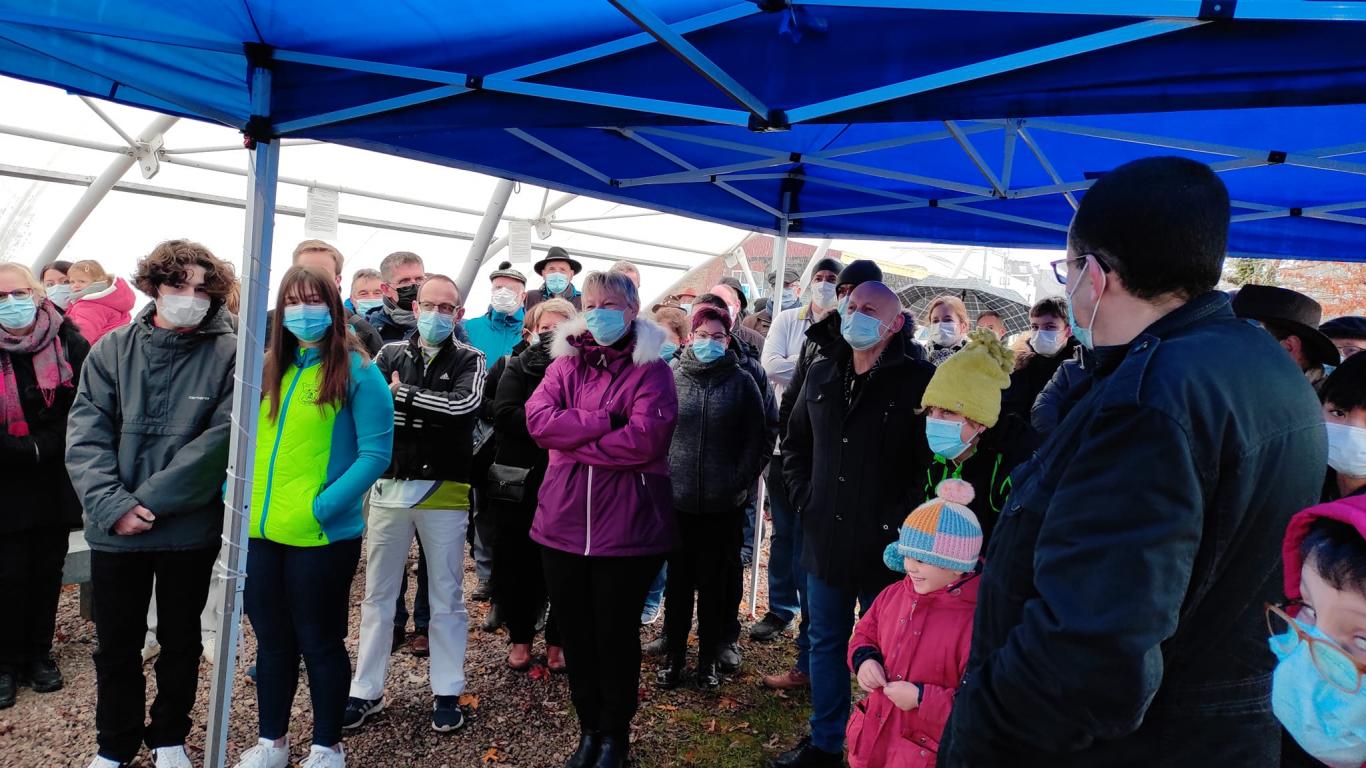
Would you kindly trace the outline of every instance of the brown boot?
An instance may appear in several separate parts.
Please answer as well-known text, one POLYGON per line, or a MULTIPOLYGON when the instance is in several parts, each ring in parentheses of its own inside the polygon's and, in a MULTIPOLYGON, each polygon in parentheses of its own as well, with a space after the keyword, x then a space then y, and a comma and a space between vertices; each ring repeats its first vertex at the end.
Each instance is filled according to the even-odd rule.
POLYGON ((768 688, 778 690, 789 690, 810 687, 810 677, 796 668, 782 674, 765 676, 761 683, 768 688))
POLYGON ((509 668, 515 671, 525 671, 530 668, 532 662, 531 655, 531 648, 530 644, 513 643, 511 646, 506 663, 509 668))

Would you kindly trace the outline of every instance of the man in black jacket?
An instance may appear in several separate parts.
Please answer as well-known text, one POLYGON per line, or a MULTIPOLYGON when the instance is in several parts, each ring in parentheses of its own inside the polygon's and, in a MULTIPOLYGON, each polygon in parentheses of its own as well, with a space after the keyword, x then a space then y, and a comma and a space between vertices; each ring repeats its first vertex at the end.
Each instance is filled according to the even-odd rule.
POLYGON ((1037 302, 1030 310, 1029 316, 1031 335, 1027 351, 1018 356, 1009 387, 1003 395, 1002 409, 1004 413, 1016 416, 1028 422, 1037 397, 1049 383, 1060 366, 1072 357, 1079 344, 1072 336, 1068 322, 1066 300, 1060 297, 1048 297, 1037 302))
POLYGON ((881 282, 865 282, 849 294, 842 323, 844 346, 812 366, 801 391, 796 397, 783 444, 785 482, 804 529, 802 564, 807 571, 812 705, 811 736, 770 764, 776 768, 818 768, 840 766, 850 705, 850 673, 845 659, 856 605, 865 612, 879 592, 895 578, 881 560, 884 547, 896 539, 905 515, 922 501, 920 485, 907 479, 923 477, 930 459, 922 415, 916 414, 934 369, 930 364, 907 357, 902 329, 905 319, 896 295, 881 282))
POLYGON ((1089 189, 1072 223, 1065 262, 1073 331, 1095 362, 1069 410, 1037 455, 1013 474, 1014 487, 986 555, 968 667, 939 749, 940 766, 1276 766, 1281 736, 1268 699, 1274 658, 1267 647, 1262 603, 1279 599, 1281 539, 1291 513, 1317 502, 1326 454, 1323 420, 1311 386, 1269 335, 1234 317, 1226 294, 1212 290, 1222 271, 1230 214, 1228 191, 1209 167, 1188 159, 1157 156, 1110 170, 1089 189))
POLYGON ((452 333, 464 310, 459 290, 447 276, 434 275, 423 281, 414 307, 417 334, 410 339, 385 345, 375 363, 391 385, 394 399, 395 434, 392 464, 371 492, 367 537, 366 595, 363 602, 358 658, 343 727, 354 728, 385 707, 383 692, 391 646, 393 613, 415 531, 421 536, 426 555, 431 611, 429 631, 431 661, 430 678, 435 698, 432 725, 439 732, 453 731, 464 724, 457 699, 465 690, 464 665, 468 619, 462 595, 464 546, 468 521, 473 419, 482 400, 485 372, 483 353, 453 338, 452 333))

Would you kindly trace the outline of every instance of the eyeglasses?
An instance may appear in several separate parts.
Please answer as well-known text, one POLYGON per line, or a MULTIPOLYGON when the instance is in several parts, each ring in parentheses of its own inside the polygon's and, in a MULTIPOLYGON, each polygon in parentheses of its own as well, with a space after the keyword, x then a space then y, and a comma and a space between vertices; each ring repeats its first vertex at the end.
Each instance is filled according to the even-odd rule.
POLYGON ((1061 285, 1067 285, 1066 265, 1073 262, 1083 263, 1088 256, 1094 259, 1099 267, 1105 272, 1111 272, 1110 267, 1101 259, 1099 255, 1092 253, 1087 253, 1074 258, 1070 257, 1056 260, 1050 262, 1056 281, 1061 285))
POLYGON ((724 333, 714 334, 709 334, 704 332, 696 331, 693 335, 694 339, 707 339, 721 343, 725 343, 728 339, 728 335, 724 333))
POLYGON ((1300 642, 1308 642, 1312 662, 1322 678, 1330 684, 1348 694, 1355 694, 1361 690, 1363 674, 1366 670, 1366 666, 1351 657, 1349 653, 1334 642, 1313 636, 1304 630, 1300 623, 1278 606, 1266 604, 1266 620, 1272 644, 1280 654, 1287 654, 1294 650, 1300 642))
POLYGON ((452 315, 460 308, 456 305, 448 303, 419 302, 418 305, 424 313, 436 312, 443 315, 452 315))
POLYGON ((32 289, 18 289, 13 291, 0 291, 0 301, 19 300, 30 298, 33 294, 32 289))

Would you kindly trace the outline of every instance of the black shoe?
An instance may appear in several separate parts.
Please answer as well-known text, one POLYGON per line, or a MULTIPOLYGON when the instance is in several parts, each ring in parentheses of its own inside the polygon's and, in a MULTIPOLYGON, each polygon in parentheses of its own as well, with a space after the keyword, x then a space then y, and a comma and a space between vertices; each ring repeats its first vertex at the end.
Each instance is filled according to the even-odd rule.
POLYGON ((686 655, 680 655, 670 658, 664 667, 657 672, 656 682, 659 687, 670 691, 680 686, 684 682, 686 667, 686 655))
POLYGON ((594 731, 583 730, 580 741, 576 749, 562 768, 592 768, 600 750, 601 740, 600 734, 594 731))
POLYGON ((718 689, 722 683, 716 660, 700 661, 697 676, 697 684, 699 688, 705 691, 714 691, 718 689))
POLYGON ((20 673, 18 683, 32 688, 36 693, 48 693, 61 690, 64 686, 63 675, 55 662, 50 657, 30 662, 20 673))
POLYGON ((368 718, 381 712, 385 707, 385 702, 383 698, 372 700, 367 700, 355 697, 349 697, 344 712, 342 728, 348 730, 359 728, 368 718))
POLYGON ((495 632, 506 623, 501 616, 501 612, 497 603, 494 602, 490 604, 489 610, 482 625, 482 630, 486 632, 495 632))
POLYGON ((668 649, 667 637, 662 634, 660 636, 645 644, 642 649, 645 654, 651 656, 659 656, 667 653, 668 649))
POLYGON ((470 596, 472 600, 480 602, 489 602, 492 598, 491 586, 489 580, 480 580, 475 589, 470 596))
POLYGON ((434 731, 445 733, 457 730, 465 724, 465 718, 458 702, 459 697, 455 695, 437 695, 435 700, 432 718, 432 727, 434 731))
POLYGON ((741 655, 737 643, 730 643, 722 648, 718 654, 717 659, 717 663, 721 672, 725 674, 733 674, 739 671, 741 663, 741 655))
POLYGON ((810 737, 804 737, 793 749, 778 756, 768 763, 769 768, 843 768, 843 759, 841 754, 826 752, 814 746, 811 742, 810 737))
POLYGON ((628 765, 629 751, 629 738, 615 735, 602 735, 597 761, 592 764, 592 768, 624 768, 628 765))
POLYGON ((406 627, 395 626, 393 630, 393 641, 391 647, 391 654, 395 652, 403 646, 407 641, 406 627))
POLYGON ((747 569, 751 567, 753 563, 753 555, 751 551, 742 552, 741 559, 742 567, 747 569))
POLYGON ((11 707, 16 703, 17 689, 18 685, 15 676, 10 670, 0 671, 0 710, 11 707))
POLYGON ((791 622, 790 620, 785 621, 772 612, 768 612, 761 621, 752 627, 750 631, 750 639, 765 642, 773 640, 781 633, 787 629, 791 622))

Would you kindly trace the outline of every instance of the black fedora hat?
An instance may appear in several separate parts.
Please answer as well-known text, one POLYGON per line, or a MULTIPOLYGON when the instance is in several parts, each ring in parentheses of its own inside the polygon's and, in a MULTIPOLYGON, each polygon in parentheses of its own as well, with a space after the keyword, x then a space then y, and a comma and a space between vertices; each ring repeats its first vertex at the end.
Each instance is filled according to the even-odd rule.
POLYGON ((545 267, 550 261, 562 261, 569 264, 574 275, 579 274, 582 270, 582 264, 568 255, 567 251, 563 248, 558 246, 554 246, 549 248, 544 258, 534 264, 533 269, 538 275, 542 275, 545 267))
POLYGON ((1310 297, 1293 290, 1278 287, 1249 284, 1241 287, 1231 303, 1236 315, 1241 318, 1273 323, 1289 330, 1303 341, 1306 356, 1314 363, 1320 365, 1336 365, 1340 360, 1340 354, 1333 342, 1318 329, 1322 316, 1322 306, 1310 297))

